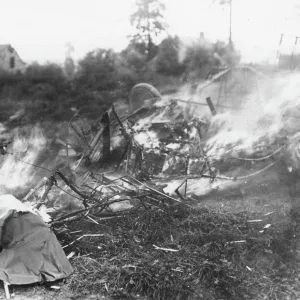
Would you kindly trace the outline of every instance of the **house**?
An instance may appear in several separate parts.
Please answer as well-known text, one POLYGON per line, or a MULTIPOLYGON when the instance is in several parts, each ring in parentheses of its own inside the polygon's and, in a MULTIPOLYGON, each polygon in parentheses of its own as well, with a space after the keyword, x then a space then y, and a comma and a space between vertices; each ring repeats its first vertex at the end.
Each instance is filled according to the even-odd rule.
POLYGON ((26 69, 26 63, 23 62, 18 54, 14 48, 9 44, 0 44, 0 69, 4 70, 11 73, 19 73, 17 72, 23 73, 26 69))

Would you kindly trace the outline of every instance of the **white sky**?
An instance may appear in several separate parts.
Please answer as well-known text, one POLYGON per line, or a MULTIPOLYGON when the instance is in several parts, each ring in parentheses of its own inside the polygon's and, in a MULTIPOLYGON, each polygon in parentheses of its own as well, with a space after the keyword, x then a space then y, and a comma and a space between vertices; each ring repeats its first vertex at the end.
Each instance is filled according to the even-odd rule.
MULTIPOLYGON (((129 21, 129 16, 134 10, 134 0, 13 0, 1 1, 0 2, 1 15, 0 20, 0 44, 10 43, 18 52, 23 60, 28 62, 35 60, 42 62, 48 61, 63 62, 66 51, 65 44, 70 41, 75 49, 73 56, 77 59, 83 57, 87 52, 97 48, 112 48, 118 51, 124 48, 128 42, 127 37, 132 31, 129 21)), ((232 26, 233 40, 244 56, 245 60, 251 60, 274 59, 276 54, 281 32, 300 36, 300 7, 297 13, 294 6, 298 0, 233 0, 233 21, 232 26)), ((165 0, 167 9, 165 13, 166 21, 169 25, 169 32, 181 36, 197 37, 203 31, 206 37, 213 41, 217 39, 228 40, 228 7, 212 4, 213 0, 165 0)), ((292 37, 284 39, 284 45, 286 51, 291 52, 294 41, 292 37)), ((300 51, 300 38, 299 40, 299 53, 300 51)))

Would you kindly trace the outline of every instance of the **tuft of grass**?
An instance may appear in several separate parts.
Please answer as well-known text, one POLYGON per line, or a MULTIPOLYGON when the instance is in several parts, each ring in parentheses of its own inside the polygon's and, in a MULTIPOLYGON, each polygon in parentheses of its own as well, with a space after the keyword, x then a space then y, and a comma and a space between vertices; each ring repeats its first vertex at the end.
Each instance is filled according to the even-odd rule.
MULTIPOLYGON (((252 214, 243 212, 234 214, 206 208, 194 209, 176 205, 168 210, 153 209, 136 211, 129 215, 86 228, 74 223, 70 230, 74 231, 79 228, 92 233, 104 233, 102 237, 87 237, 73 244, 67 251, 73 250, 79 254, 71 261, 76 271, 67 284, 75 294, 82 295, 93 293, 103 294, 116 299, 133 299, 138 295, 144 296, 148 299, 277 299, 283 299, 296 293, 300 286, 296 278, 296 273, 299 266, 299 259, 293 247, 297 241, 294 234, 295 228, 294 224, 288 220, 278 220, 269 229, 261 231, 268 220, 262 223, 248 223, 249 219, 253 218, 252 214)), ((68 243, 72 240, 69 235, 62 243, 68 243)))

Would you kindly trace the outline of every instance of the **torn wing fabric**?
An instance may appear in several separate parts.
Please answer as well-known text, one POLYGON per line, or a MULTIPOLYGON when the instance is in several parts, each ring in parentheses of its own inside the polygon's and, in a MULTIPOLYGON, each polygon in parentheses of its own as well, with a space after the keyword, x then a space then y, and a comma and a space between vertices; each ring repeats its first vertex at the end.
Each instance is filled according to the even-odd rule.
POLYGON ((19 211, 20 212, 24 212, 29 211, 29 210, 28 206, 27 206, 13 196, 8 194, 9 195, 4 195, 0 196, 0 220, 6 219, 5 218, 5 217, 8 211, 13 210, 19 211))
POLYGON ((8 194, 0 196, 0 228, 1 226, 1 220, 6 218, 5 217, 6 213, 10 210, 15 210, 19 212, 23 212, 28 211, 40 216, 46 223, 51 221, 51 217, 47 214, 43 206, 38 210, 29 205, 24 204, 12 195, 8 194))
POLYGON ((17 201, 11 206, 4 208, 4 202, 0 202, 0 212, 3 219, 0 219, 1 227, 0 245, 2 248, 0 255, 0 279, 11 284, 28 284, 43 281, 53 281, 64 278, 70 275, 73 271, 72 267, 69 262, 55 235, 39 216, 31 212, 22 210, 22 205, 17 207, 17 201))

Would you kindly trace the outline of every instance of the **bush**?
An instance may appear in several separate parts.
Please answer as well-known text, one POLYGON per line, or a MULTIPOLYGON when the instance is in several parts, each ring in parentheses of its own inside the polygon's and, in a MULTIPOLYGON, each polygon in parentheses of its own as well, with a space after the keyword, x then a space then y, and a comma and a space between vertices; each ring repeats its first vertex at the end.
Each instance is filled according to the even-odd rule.
POLYGON ((67 83, 63 70, 59 65, 52 63, 51 63, 44 65, 40 65, 37 63, 33 63, 32 65, 28 66, 24 75, 25 75, 25 80, 27 80, 31 85, 38 84, 47 84, 51 85, 58 91, 63 91, 66 89, 67 83))
POLYGON ((205 78, 207 74, 211 69, 219 64, 219 63, 214 57, 214 53, 212 49, 203 45, 200 44, 200 43, 196 43, 189 46, 186 49, 185 59, 184 57, 183 63, 185 67, 185 73, 197 78, 205 78))
POLYGON ((96 90, 101 91, 115 89, 117 86, 116 82, 117 74, 117 70, 116 65, 117 55, 112 50, 100 49, 96 50, 88 53, 79 63, 79 68, 75 80, 75 84, 82 87, 86 89, 96 90))
POLYGON ((28 92, 31 96, 33 101, 34 100, 40 100, 38 99, 50 100, 52 101, 57 99, 58 95, 58 93, 54 86, 48 83, 39 83, 32 86, 28 89, 28 92))
POLYGON ((177 76, 182 74, 184 70, 184 66, 179 60, 180 40, 177 36, 173 37, 169 36, 169 37, 163 40, 159 46, 158 54, 157 55, 155 59, 156 71, 160 74, 170 76, 177 76))

